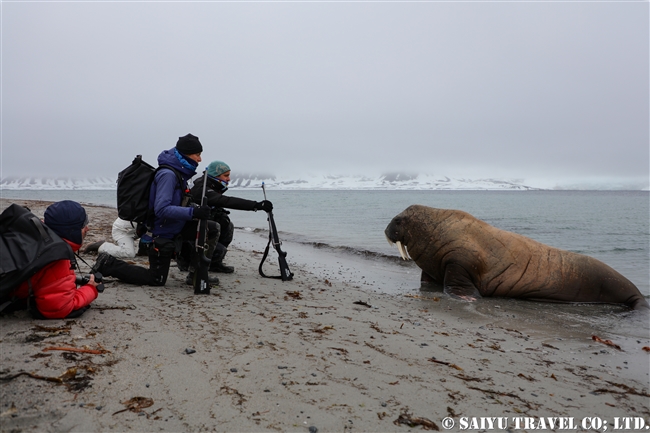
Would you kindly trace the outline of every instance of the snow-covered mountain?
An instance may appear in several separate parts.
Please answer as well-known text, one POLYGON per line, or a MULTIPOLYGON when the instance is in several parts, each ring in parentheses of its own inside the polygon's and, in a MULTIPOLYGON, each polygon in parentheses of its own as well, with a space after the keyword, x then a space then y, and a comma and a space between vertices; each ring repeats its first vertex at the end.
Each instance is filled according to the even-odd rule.
POLYGON ((55 178, 26 177, 5 177, 0 180, 0 188, 10 190, 78 190, 107 190, 116 189, 116 179, 104 177, 92 178, 61 177, 55 178))
MULTIPOLYGON (((304 189, 371 190, 502 190, 523 190, 540 189, 515 180, 487 179, 451 178, 444 176, 395 174, 385 174, 375 178, 363 176, 329 176, 317 175, 286 178, 269 175, 239 175, 231 179, 230 188, 259 188, 263 182, 269 187, 289 190, 304 189)), ((116 179, 103 177, 97 178, 74 178, 70 177, 52 178, 24 177, 7 177, 0 180, 0 188, 10 190, 110 190, 116 188, 116 179)))
POLYGON ((282 189, 311 189, 364 190, 376 189, 381 190, 456 190, 460 189, 471 190, 521 190, 538 189, 516 181, 493 179, 476 179, 458 178, 454 179, 444 176, 392 174, 385 174, 375 178, 366 176, 336 176, 332 175, 324 176, 303 176, 296 178, 284 178, 273 176, 242 176, 231 179, 231 187, 259 188, 262 182, 275 188, 282 189))

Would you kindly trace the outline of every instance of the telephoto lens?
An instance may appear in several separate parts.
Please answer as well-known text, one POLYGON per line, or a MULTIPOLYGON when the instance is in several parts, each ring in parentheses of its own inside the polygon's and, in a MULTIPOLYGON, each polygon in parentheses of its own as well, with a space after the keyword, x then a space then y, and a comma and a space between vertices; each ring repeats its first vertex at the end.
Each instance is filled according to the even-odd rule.
POLYGON ((101 273, 97 272, 95 274, 94 272, 95 281, 97 284, 96 288, 99 293, 102 293, 104 290, 104 285, 102 279, 103 279, 103 275, 101 273))
MULTIPOLYGON (((95 279, 96 287, 97 291, 101 294, 104 290, 104 286, 102 280, 103 276, 101 273, 97 272, 93 274, 95 279)), ((84 276, 77 275, 75 280, 76 286, 82 286, 88 284, 90 280, 90 275, 82 275, 84 276)))

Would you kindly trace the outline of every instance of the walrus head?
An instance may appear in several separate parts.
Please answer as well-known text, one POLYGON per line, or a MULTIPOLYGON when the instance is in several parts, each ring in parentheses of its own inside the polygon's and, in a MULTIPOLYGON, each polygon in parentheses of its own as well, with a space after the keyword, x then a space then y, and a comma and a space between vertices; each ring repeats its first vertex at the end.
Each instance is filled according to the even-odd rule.
MULTIPOLYGON (((394 222, 394 226, 399 226, 402 221, 398 219, 396 222, 394 218, 389 225, 385 231, 386 237, 390 245, 396 245, 401 256, 403 260, 410 260, 410 256, 409 256, 406 244, 402 244, 400 240, 393 241, 389 236, 389 229, 394 222)), ((391 230, 390 233, 397 237, 398 230, 391 230)))
POLYGON ((419 205, 411 205, 391 220, 384 232, 387 239, 391 245, 395 244, 404 260, 411 260, 418 261, 431 245, 435 237, 433 234, 435 233, 441 218, 445 218, 449 212, 456 212, 419 205))
POLYGON ((412 219, 417 217, 423 207, 418 205, 412 205, 396 216, 390 222, 384 232, 389 244, 396 245, 403 260, 410 260, 411 258, 408 251, 408 246, 412 239, 410 228, 412 219))

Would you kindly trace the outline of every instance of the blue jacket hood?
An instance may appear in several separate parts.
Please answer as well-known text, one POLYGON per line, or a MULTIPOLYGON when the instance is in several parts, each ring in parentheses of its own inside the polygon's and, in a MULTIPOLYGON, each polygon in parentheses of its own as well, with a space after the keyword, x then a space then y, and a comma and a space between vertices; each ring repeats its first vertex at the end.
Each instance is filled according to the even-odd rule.
POLYGON ((178 171, 185 180, 188 180, 193 177, 196 173, 196 167, 198 167, 198 164, 191 160, 185 160, 188 165, 192 165, 196 164, 195 169, 191 169, 180 161, 176 155, 175 148, 171 148, 160 153, 157 160, 159 165, 165 165, 170 166, 178 171))
POLYGON ((162 151, 158 157, 158 164, 169 166, 178 172, 184 180, 180 186, 177 176, 170 170, 161 170, 157 172, 151 186, 149 202, 149 206, 154 209, 154 226, 150 228, 155 237, 173 239, 182 229, 187 221, 193 220, 193 207, 182 206, 183 193, 187 187, 187 181, 196 174, 195 167, 199 165, 193 160, 184 160, 184 164, 181 160, 182 156, 173 149, 162 151))

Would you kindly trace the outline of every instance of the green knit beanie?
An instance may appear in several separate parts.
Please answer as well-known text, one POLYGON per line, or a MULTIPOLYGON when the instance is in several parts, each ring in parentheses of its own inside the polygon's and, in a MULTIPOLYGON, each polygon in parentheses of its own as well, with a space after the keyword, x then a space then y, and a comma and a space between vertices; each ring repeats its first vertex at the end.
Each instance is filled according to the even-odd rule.
POLYGON ((217 177, 231 170, 230 168, 225 162, 221 161, 213 161, 208 165, 207 170, 208 175, 213 177, 217 177))

